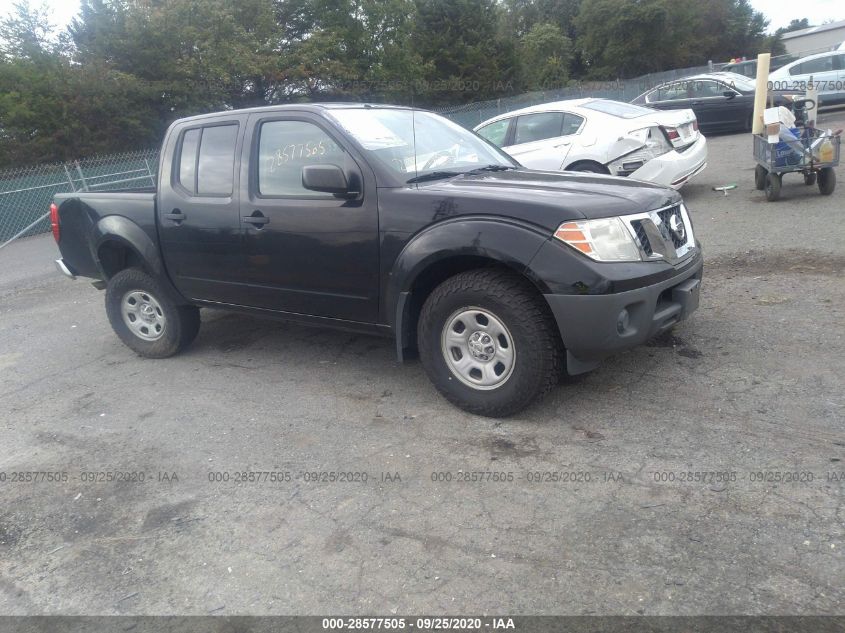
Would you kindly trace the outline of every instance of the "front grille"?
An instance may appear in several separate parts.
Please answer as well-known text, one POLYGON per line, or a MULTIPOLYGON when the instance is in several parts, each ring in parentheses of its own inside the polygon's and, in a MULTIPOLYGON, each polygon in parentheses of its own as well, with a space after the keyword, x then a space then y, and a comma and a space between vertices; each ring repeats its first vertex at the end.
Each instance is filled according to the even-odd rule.
POLYGON ((647 256, 651 256, 653 252, 651 245, 642 222, 641 220, 635 220, 631 222, 631 224, 635 231, 636 237, 639 242, 641 247, 647 256))
POLYGON ((671 225, 671 221, 674 215, 679 226, 686 228, 683 217, 681 213, 679 204, 674 206, 657 212, 662 222, 660 229, 663 237, 671 241, 676 249, 684 245, 687 241, 685 233, 680 238, 676 233, 670 229, 671 225))
POLYGON ((692 225, 684 204, 680 203, 669 207, 623 217, 627 224, 629 231, 637 243, 645 260, 663 259, 673 264, 680 262, 694 252, 696 248, 692 225))

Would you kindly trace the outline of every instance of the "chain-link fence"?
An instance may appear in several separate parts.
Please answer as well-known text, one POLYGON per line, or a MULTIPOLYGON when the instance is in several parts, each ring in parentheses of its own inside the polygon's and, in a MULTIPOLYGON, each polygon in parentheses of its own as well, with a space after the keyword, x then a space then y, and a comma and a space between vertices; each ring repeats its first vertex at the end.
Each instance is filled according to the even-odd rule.
POLYGON ((54 194, 81 191, 102 191, 122 189, 155 188, 159 153, 157 149, 131 153, 112 155, 59 164, 43 165, 0 171, 0 249, 17 238, 49 231, 49 206, 54 194))
POLYGON ((722 65, 712 65, 673 70, 645 75, 630 80, 600 81, 578 81, 564 87, 552 87, 551 89, 527 93, 517 96, 437 109, 438 113, 470 129, 492 117, 529 106, 556 101, 589 97, 596 98, 604 98, 627 102, 662 83, 701 73, 712 71, 722 65))

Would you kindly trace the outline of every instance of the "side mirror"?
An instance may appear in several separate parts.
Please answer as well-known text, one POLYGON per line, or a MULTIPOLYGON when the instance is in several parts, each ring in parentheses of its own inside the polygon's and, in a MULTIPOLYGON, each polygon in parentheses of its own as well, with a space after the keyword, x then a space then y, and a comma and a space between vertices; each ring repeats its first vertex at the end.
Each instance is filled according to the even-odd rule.
POLYGON ((736 93, 730 90, 727 90, 722 93, 724 97, 725 97, 729 100, 733 99, 736 95, 736 93))
POLYGON ((340 167, 330 164, 323 165, 307 165, 302 168, 302 184, 304 188, 309 190, 333 194, 339 196, 344 196, 357 195, 358 192, 350 192, 348 182, 345 173, 340 167))

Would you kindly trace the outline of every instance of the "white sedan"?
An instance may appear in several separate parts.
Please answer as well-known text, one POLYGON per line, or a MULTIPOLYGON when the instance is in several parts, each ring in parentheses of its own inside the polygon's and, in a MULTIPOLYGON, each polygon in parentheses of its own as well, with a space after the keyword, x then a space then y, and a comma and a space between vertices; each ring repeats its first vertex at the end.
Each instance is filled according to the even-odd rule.
POLYGON ((589 98, 542 104, 507 113, 488 120, 476 127, 476 132, 505 151, 529 169, 584 171, 629 177, 672 187, 678 189, 706 167, 707 157, 706 139, 699 131, 696 117, 692 110, 661 111, 612 100, 589 98))

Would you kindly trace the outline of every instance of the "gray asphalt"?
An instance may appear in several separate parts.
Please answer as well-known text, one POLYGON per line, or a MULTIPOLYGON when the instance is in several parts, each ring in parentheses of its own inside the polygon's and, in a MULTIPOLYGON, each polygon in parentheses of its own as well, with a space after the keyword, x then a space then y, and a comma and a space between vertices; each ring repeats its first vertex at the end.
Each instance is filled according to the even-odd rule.
MULTIPOLYGON (((437 396, 418 363, 397 364, 390 341, 205 311, 200 336, 187 353, 165 361, 141 360, 121 344, 106 323, 102 294, 84 282, 63 279, 51 268, 56 251, 50 235, 19 241, 0 252, 0 525, 0 614, 323 614, 327 613, 690 614, 832 614, 845 604, 843 550, 845 315, 845 172, 838 170, 841 186, 830 198, 788 176, 782 201, 768 204, 754 187, 748 135, 711 137, 709 168, 683 191, 708 259, 701 308, 671 334, 609 360, 593 373, 562 386, 519 417, 498 421, 464 414, 437 396), (320 472, 343 472, 368 481, 314 481, 320 472), (87 481, 112 472, 133 473, 139 481, 87 481), (243 471, 273 472, 250 484, 233 481, 243 471), (738 183, 726 197, 712 186, 738 183)), ((827 118, 842 128, 845 112, 827 118)))

